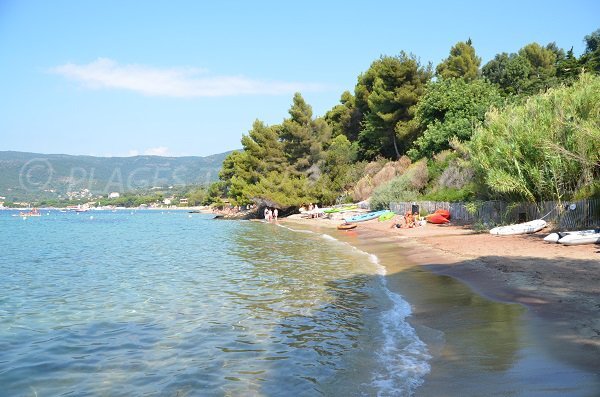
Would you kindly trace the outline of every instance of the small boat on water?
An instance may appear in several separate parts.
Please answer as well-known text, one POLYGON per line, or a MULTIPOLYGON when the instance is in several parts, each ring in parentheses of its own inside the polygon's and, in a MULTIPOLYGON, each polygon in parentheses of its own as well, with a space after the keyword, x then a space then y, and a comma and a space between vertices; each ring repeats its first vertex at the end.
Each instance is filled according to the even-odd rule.
POLYGON ((490 230, 490 234, 495 235, 512 235, 534 233, 546 227, 547 223, 542 219, 538 219, 528 222, 522 223, 496 227, 490 230))
POLYGON ((12 216, 19 217, 40 217, 41 215, 41 214, 37 208, 33 208, 31 211, 27 212, 20 212, 19 214, 15 214, 12 216))
POLYGON ((543 240, 547 242, 553 243, 557 243, 563 238, 567 236, 572 235, 584 236, 590 234, 600 233, 600 228, 596 229, 577 231, 570 231, 556 232, 548 234, 543 240))
POLYGON ((357 227, 357 225, 352 223, 345 223, 337 226, 337 229, 340 230, 349 230, 353 229, 357 227))
POLYGON ((376 211, 363 214, 359 215, 349 218, 345 218, 346 223, 350 223, 366 221, 369 220, 374 219, 388 212, 388 210, 382 210, 380 211, 376 211))

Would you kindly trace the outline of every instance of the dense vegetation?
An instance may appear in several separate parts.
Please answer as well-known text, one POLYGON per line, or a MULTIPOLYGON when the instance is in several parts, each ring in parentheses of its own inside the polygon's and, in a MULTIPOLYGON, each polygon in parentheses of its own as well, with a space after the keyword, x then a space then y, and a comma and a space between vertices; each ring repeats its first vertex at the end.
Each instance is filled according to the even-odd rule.
POLYGON ((551 43, 545 46, 535 43, 528 44, 516 53, 500 53, 483 66, 470 39, 452 46, 448 57, 435 67, 421 64, 416 56, 402 52, 396 56, 383 56, 373 62, 368 70, 358 76, 354 92, 347 91, 342 94, 340 102, 322 117, 313 118, 312 109, 298 92, 294 97, 288 116, 281 124, 269 126, 258 119, 242 140, 243 151, 233 152, 225 159, 218 183, 211 187, 215 199, 220 195, 239 205, 250 203, 290 207, 312 202, 328 205, 338 202, 362 200, 371 197, 372 207, 384 207, 393 201, 408 201, 424 198, 435 200, 460 200, 498 198, 530 201, 587 197, 600 194, 600 29, 584 38, 586 50, 579 58, 551 43))
POLYGON ((509 105, 501 111, 495 110, 488 113, 487 123, 475 132, 470 144, 471 162, 476 171, 479 182, 495 195, 522 200, 535 201, 546 199, 560 200, 566 198, 591 196, 600 192, 600 78, 584 74, 573 86, 551 89, 543 94, 532 96, 522 105, 509 105))

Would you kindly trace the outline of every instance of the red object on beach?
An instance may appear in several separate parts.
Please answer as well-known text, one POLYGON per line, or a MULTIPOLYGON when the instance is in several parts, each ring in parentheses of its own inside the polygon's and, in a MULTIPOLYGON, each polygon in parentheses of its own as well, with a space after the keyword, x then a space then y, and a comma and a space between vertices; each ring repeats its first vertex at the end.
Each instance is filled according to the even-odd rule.
POLYGON ((449 222, 449 220, 447 218, 440 214, 436 213, 428 215, 425 217, 428 222, 435 224, 444 224, 449 222))
POLYGON ((337 229, 340 230, 348 230, 356 228, 358 226, 355 224, 349 223, 345 223, 337 226, 337 229))
POLYGON ((439 209, 435 211, 434 214, 438 214, 449 220, 451 219, 451 216, 449 211, 445 209, 439 209))

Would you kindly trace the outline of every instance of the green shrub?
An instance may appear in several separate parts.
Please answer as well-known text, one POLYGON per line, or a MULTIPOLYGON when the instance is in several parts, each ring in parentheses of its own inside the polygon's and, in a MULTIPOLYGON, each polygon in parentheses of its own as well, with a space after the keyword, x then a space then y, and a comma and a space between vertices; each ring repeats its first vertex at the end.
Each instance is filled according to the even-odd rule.
POLYGON ((590 184, 583 187, 574 194, 573 200, 579 200, 589 198, 600 198, 600 180, 596 180, 590 184))
POLYGON ((428 201, 460 202, 468 201, 472 199, 475 195, 473 188, 474 186, 471 184, 461 188, 441 188, 423 195, 421 199, 428 201))
POLYGON ((361 201, 370 197, 376 188, 386 184, 399 175, 405 172, 407 168, 412 164, 408 157, 404 156, 397 161, 390 161, 382 165, 380 161, 368 164, 364 169, 365 175, 359 180, 354 189, 353 196, 356 201, 361 201))
POLYGON ((422 160, 410 166, 402 175, 393 179, 388 183, 376 188, 371 198, 370 203, 372 209, 380 209, 389 208, 390 204, 394 202, 400 202, 415 201, 420 195, 421 190, 427 185, 428 179, 428 169, 424 160, 422 160))
POLYGON ((596 185, 600 177, 600 76, 583 75, 573 86, 551 89, 546 93, 530 97, 524 104, 512 105, 501 111, 492 111, 487 114, 486 124, 476 131, 470 143, 471 162, 475 168, 479 183, 488 189, 491 197, 519 201, 565 200, 578 195, 582 197, 595 194, 588 186, 596 185))

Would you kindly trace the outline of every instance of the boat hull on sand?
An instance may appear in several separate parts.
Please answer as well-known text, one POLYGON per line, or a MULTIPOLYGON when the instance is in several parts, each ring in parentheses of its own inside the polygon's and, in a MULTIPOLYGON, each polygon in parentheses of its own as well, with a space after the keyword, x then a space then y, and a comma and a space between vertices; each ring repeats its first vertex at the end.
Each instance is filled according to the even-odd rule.
POLYGON ((395 212, 389 211, 379 216, 378 219, 381 222, 383 222, 391 219, 396 215, 395 212))
POLYGON ((367 221, 373 219, 374 219, 388 212, 388 210, 383 210, 379 211, 371 212, 364 214, 355 216, 350 218, 346 218, 344 219, 347 223, 351 223, 367 221))
POLYGON ((449 211, 450 210, 443 209, 439 209, 435 211, 434 214, 438 214, 449 220, 451 219, 451 215, 449 211))
POLYGON ((558 240, 558 243, 566 245, 573 245, 596 244, 600 244, 600 231, 599 233, 579 234, 570 234, 558 240))
POLYGON ((540 219, 539 219, 523 223, 504 226, 496 227, 490 230, 490 234, 495 235, 513 235, 534 233, 544 228, 547 224, 544 220, 540 219))
POLYGON ((332 208, 324 209, 323 212, 326 213, 339 213, 346 212, 350 211, 355 210, 359 207, 355 205, 351 206, 347 206, 338 208, 332 208))
POLYGON ((551 233, 544 237, 544 241, 551 243, 558 243, 561 238, 571 235, 579 235, 584 236, 590 234, 600 233, 600 229, 590 229, 592 230, 573 231, 557 232, 551 233))
POLYGON ((437 224, 443 224, 451 222, 447 218, 440 214, 436 213, 433 214, 428 215, 424 218, 430 223, 437 224))

